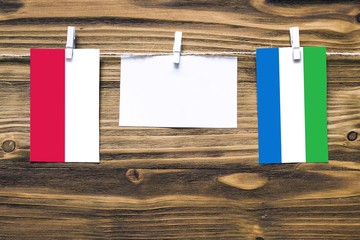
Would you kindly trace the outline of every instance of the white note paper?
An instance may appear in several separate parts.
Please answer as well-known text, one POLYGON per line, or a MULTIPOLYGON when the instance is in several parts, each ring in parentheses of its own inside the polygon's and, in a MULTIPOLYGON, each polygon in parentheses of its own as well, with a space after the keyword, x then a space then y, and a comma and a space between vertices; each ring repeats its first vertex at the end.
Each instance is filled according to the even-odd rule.
POLYGON ((163 127, 194 128, 237 128, 237 57, 181 56, 180 64, 174 64, 172 56, 149 56, 147 57, 121 57, 121 66, 120 105, 119 126, 128 126, 163 127))

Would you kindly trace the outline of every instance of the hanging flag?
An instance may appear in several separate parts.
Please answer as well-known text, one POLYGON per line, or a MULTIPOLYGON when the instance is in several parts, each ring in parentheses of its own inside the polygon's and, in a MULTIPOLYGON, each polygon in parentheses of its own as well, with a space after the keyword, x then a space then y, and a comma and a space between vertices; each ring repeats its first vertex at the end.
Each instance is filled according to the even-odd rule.
POLYGON ((328 162, 327 119, 327 86, 326 63, 326 48, 322 47, 305 47, 301 48, 301 60, 297 61, 293 61, 292 48, 279 48, 257 49, 256 54, 257 91, 258 107, 259 164, 284 163, 311 162, 328 162))
POLYGON ((30 162, 99 162, 99 49, 73 49, 73 59, 65 59, 65 49, 30 49, 30 162))

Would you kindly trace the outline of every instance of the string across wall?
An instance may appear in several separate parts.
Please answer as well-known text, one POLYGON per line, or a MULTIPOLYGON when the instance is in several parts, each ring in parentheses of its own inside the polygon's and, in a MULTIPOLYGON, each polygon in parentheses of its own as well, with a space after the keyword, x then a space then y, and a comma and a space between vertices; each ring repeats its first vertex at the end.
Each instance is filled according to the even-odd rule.
MULTIPOLYGON (((194 56, 235 56, 252 55, 256 55, 256 51, 247 51, 217 52, 198 52, 184 51, 180 53, 183 56, 191 55, 194 56)), ((127 56, 160 56, 173 55, 173 52, 149 52, 143 53, 121 52, 101 52, 100 55, 103 56, 112 56, 116 57, 127 56)), ((360 56, 360 52, 331 52, 329 51, 325 54, 328 56, 360 56)), ((22 58, 30 57, 30 54, 0 54, 0 57, 7 57, 22 58)))

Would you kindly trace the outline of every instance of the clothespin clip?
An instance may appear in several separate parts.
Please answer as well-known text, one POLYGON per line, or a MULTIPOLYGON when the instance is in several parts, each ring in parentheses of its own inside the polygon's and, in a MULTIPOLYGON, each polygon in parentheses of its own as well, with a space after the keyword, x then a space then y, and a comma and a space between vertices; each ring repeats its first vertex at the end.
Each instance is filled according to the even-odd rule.
POLYGON ((292 27, 291 29, 290 27, 290 32, 291 44, 293 51, 293 60, 299 60, 301 59, 300 42, 299 31, 299 27, 292 27))
POLYGON ((180 62, 181 47, 182 39, 182 32, 175 32, 175 37, 173 51, 173 61, 175 64, 179 64, 180 62))
POLYGON ((65 51, 66 59, 72 59, 73 55, 73 51, 75 48, 75 27, 69 26, 68 25, 67 38, 66 49, 65 51))

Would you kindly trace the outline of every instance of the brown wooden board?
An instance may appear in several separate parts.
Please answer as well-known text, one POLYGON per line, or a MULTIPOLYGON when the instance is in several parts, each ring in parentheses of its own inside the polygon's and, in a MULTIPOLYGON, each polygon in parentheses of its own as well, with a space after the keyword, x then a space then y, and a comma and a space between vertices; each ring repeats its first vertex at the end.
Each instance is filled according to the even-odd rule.
POLYGON ((328 53, 360 53, 360 1, 316 1, 214 0, 108 0, 104 1, 84 0, 49 1, 45 0, 0 0, 0 235, 0 239, 263 239, 360 239, 360 135, 360 71, 360 55, 328 55, 328 114, 329 164, 308 164, 258 165, 256 85, 254 55, 238 55, 238 129, 213 129, 127 128, 118 126, 118 114, 120 75, 120 58, 106 55, 101 57, 100 122, 100 164, 29 164, 29 57, 3 56, 7 54, 28 55, 30 48, 65 48, 67 25, 77 26, 77 48, 100 48, 102 53, 111 52, 172 52, 173 32, 183 31, 183 52, 253 52, 256 48, 289 46, 289 27, 300 26, 301 46, 326 46, 328 53))

